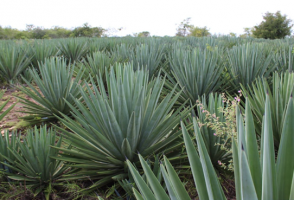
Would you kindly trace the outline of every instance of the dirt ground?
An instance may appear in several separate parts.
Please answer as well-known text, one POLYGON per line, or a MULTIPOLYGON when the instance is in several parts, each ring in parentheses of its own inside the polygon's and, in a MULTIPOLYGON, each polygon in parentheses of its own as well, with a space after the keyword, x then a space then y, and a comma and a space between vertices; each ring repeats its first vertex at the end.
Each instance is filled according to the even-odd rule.
POLYGON ((11 130, 18 129, 22 129, 24 121, 20 119, 22 117, 28 114, 20 112, 25 110, 24 106, 17 97, 20 97, 33 101, 33 100, 23 93, 21 91, 13 89, 8 89, 5 93, 0 101, 0 105, 1 105, 6 101, 9 99, 9 101, 5 107, 4 108, 2 112, 9 108, 11 106, 16 103, 16 104, 12 110, 0 121, 0 128, 2 135, 5 129, 7 129, 11 130))

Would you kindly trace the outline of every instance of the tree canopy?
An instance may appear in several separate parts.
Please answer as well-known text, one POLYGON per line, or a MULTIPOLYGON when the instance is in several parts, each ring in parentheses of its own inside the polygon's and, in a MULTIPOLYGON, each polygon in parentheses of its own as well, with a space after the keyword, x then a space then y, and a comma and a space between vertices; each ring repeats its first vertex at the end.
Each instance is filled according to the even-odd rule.
POLYGON ((206 26, 202 27, 195 26, 190 24, 190 19, 192 18, 188 18, 186 19, 185 19, 178 25, 176 35, 177 36, 185 37, 186 36, 192 36, 197 37, 210 36, 211 34, 206 26))
POLYGON ((283 38, 288 35, 291 35, 291 29, 293 25, 292 23, 291 25, 292 20, 288 19, 286 15, 282 15, 279 10, 275 13, 271 13, 267 12, 263 17, 264 20, 257 26, 254 26, 254 28, 252 31, 253 35, 258 38, 273 39, 279 39, 283 38))

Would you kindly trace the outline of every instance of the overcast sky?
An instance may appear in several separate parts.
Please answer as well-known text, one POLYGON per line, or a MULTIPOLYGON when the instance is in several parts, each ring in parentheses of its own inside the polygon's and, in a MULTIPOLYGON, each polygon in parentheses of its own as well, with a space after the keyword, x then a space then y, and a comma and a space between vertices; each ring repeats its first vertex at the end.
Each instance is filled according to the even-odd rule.
POLYGON ((201 27, 207 26, 212 34, 228 34, 231 32, 242 34, 245 27, 252 27, 258 24, 262 21, 262 16, 268 11, 274 13, 279 10, 289 18, 294 20, 293 0, 200 0, 133 0, 0 0, 0 24, 2 27, 11 26, 12 28, 25 29, 27 24, 49 28, 53 26, 59 26, 67 28, 73 28, 82 25, 87 22, 92 26, 100 26, 107 29, 117 29, 123 27, 122 31, 114 32, 115 35, 122 36, 144 31, 148 31, 153 35, 162 36, 167 35, 171 36, 175 35, 177 25, 186 18, 191 17, 191 24, 201 27))

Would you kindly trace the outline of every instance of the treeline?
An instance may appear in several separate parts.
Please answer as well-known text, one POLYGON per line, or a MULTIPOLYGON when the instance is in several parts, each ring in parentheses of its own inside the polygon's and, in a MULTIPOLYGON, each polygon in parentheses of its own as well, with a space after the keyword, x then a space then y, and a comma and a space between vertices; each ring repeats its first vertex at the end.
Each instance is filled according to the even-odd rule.
POLYGON ((48 39, 59 38, 80 37, 101 37, 104 33, 105 35, 106 30, 101 27, 92 27, 87 23, 86 23, 82 25, 84 26, 73 28, 75 29, 68 29, 61 27, 56 26, 49 29, 32 25, 27 25, 26 30, 19 30, 14 28, 8 27, 1 27, 0 25, 0 39, 48 39))

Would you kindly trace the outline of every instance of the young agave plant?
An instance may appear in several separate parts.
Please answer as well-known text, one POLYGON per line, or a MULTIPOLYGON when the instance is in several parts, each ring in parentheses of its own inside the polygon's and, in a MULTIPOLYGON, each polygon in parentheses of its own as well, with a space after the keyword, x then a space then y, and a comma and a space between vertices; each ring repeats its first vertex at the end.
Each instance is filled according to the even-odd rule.
POLYGON ((164 54, 164 46, 162 45, 156 44, 155 42, 148 45, 147 44, 137 45, 135 49, 135 54, 132 55, 131 60, 133 62, 134 66, 134 70, 137 70, 142 68, 148 71, 149 73, 149 78, 151 79, 153 75, 155 75, 159 70, 164 54))
POLYGON ((35 42, 30 48, 31 48, 32 56, 33 54, 32 60, 32 64, 34 68, 38 69, 39 63, 43 63, 45 60, 46 59, 57 56, 58 52, 58 50, 55 45, 50 43, 41 42, 37 41, 39 42, 35 42))
POLYGON ((79 74, 81 69, 84 70, 85 70, 84 75, 84 79, 88 79, 90 74, 93 78, 96 78, 100 73, 105 84, 106 82, 106 71, 110 72, 109 71, 111 66, 112 66, 115 64, 116 60, 106 53, 102 52, 95 52, 91 55, 89 55, 84 59, 83 59, 81 63, 77 64, 76 71, 75 73, 78 75, 79 74))
POLYGON ((252 83, 257 78, 262 76, 266 78, 269 77, 273 70, 275 69, 276 65, 272 63, 273 55, 271 52, 268 56, 264 51, 261 45, 255 44, 246 44, 239 46, 235 46, 230 50, 228 51, 229 71, 233 79, 234 88, 238 88, 240 84, 246 87, 252 83))
POLYGON ((163 89, 164 81, 159 77, 149 83, 147 71, 139 70, 134 72, 132 64, 121 65, 117 64, 107 76, 107 86, 105 86, 101 77, 97 80, 98 87, 94 84, 86 87, 86 91, 80 90, 83 97, 83 102, 76 100, 74 104, 67 103, 72 109, 75 120, 63 115, 64 119, 61 119, 64 125, 72 131, 61 130, 68 141, 74 147, 70 150, 60 149, 63 153, 58 159, 72 163, 75 168, 82 170, 74 175, 80 178, 85 178, 85 174, 93 179, 100 179, 93 187, 100 186, 114 179, 125 179, 128 175, 124 162, 126 157, 133 162, 138 162, 138 158, 137 153, 140 152, 142 156, 147 157, 157 153, 165 152, 167 154, 173 149, 177 148, 181 145, 182 141, 179 137, 181 133, 178 127, 181 118, 185 119, 190 110, 187 108, 182 107, 177 110, 172 110, 173 105, 181 93, 175 94, 174 90, 159 102, 161 92, 163 89), (77 104, 77 108, 73 107, 77 104))
POLYGON ((33 102, 21 97, 19 97, 27 110, 22 111, 31 115, 24 117, 24 119, 33 122, 38 122, 52 120, 57 119, 56 116, 61 116, 60 113, 62 113, 66 115, 70 115, 71 108, 66 102, 66 101, 74 105, 74 99, 80 99, 81 97, 80 89, 79 89, 81 78, 84 74, 80 71, 77 76, 73 80, 74 67, 70 65, 68 67, 64 59, 54 58, 46 59, 44 63, 40 64, 40 72, 35 69, 30 70, 30 73, 39 90, 25 79, 24 80, 29 87, 20 86, 19 89, 35 101, 33 102))
POLYGON ((72 63, 80 61, 88 52, 88 49, 87 42, 83 40, 73 39, 65 39, 67 40, 63 40, 59 45, 59 47, 60 55, 61 55, 65 58, 68 63, 70 62, 72 63))
POLYGON ((216 131, 211 127, 207 126, 207 122, 210 122, 210 119, 207 119, 207 114, 216 119, 218 119, 219 124, 221 123, 225 126, 226 120, 224 114, 220 109, 224 109, 225 105, 224 100, 221 95, 211 93, 207 99, 205 95, 201 97, 201 104, 199 104, 197 108, 198 118, 200 123, 204 124, 200 129, 201 132, 206 145, 207 151, 213 164, 215 168, 219 168, 220 163, 228 164, 228 161, 231 160, 232 156, 228 149, 230 149, 231 145, 230 138, 228 133, 223 133, 223 135, 216 135, 216 131), (225 145, 226 149, 221 145, 225 145), (205 102, 208 100, 208 103, 205 102))
POLYGON ((174 76, 177 82, 167 82, 167 88, 173 88, 175 83, 178 83, 183 90, 182 98, 186 100, 190 99, 194 105, 195 104, 199 96, 213 92, 218 91, 224 83, 224 79, 221 79, 222 72, 225 66, 220 62, 220 50, 216 49, 212 50, 213 51, 206 49, 202 50, 198 48, 191 51, 191 50, 176 49, 169 56, 171 68, 174 76))
POLYGON ((56 157, 59 153, 57 149, 51 147, 61 147, 62 139, 56 137, 56 132, 52 129, 47 130, 46 125, 38 130, 36 126, 33 130, 28 131, 26 137, 22 140, 16 139, 19 150, 15 148, 10 148, 11 146, 8 147, 8 149, 13 156, 13 159, 1 153, 1 157, 2 157, 8 162, 2 162, 1 164, 6 166, 15 171, 17 173, 7 173, 8 177, 12 180, 18 181, 25 182, 26 186, 29 187, 35 191, 35 195, 43 191, 47 199, 49 200, 49 196, 52 190, 50 189, 59 181, 61 181, 63 175, 70 170, 64 165, 62 161, 58 161, 51 157, 56 157))
POLYGON ((1 133, 0 140, 0 171, 5 174, 10 173, 16 173, 14 170, 8 167, 4 164, 1 163, 4 163, 9 164, 9 161, 7 160, 14 160, 16 159, 12 152, 8 150, 10 149, 16 152, 19 152, 19 144, 18 140, 20 139, 16 133, 12 131, 13 132, 10 132, 6 130, 3 135, 1 133), (7 159, 4 158, 9 158, 7 159))
POLYGON ((22 72, 28 67, 31 61, 31 57, 28 57, 26 53, 19 47, 7 47, 3 49, 1 49, 0 60, 0 69, 1 77, 6 80, 8 84, 13 84, 18 82, 18 80, 17 80, 22 72))
POLYGON ((294 161, 293 157, 294 149, 293 143, 294 139, 293 133, 294 129, 293 118, 294 120, 294 108, 292 96, 289 100, 282 129, 280 145, 277 154, 275 152, 274 145, 273 128, 271 116, 270 98, 268 94, 266 97, 264 118, 261 139, 260 153, 259 154, 252 114, 249 101, 246 102, 245 125, 244 125, 242 116, 238 110, 237 113, 237 124, 238 134, 237 143, 233 141, 233 152, 234 168, 236 189, 237 199, 285 199, 285 200, 294 198, 294 178, 293 174, 294 170, 294 161))

